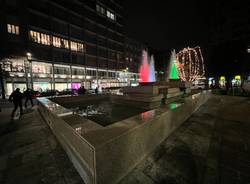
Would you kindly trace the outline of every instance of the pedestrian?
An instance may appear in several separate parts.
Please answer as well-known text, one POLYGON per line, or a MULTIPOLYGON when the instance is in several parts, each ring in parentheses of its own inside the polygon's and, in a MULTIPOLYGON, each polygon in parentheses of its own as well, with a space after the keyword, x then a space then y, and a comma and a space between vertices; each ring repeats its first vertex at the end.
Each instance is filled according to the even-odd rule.
POLYGON ((20 91, 20 90, 18 87, 16 90, 12 92, 9 98, 9 101, 12 102, 13 102, 14 106, 14 108, 12 112, 11 117, 13 120, 16 111, 19 105, 20 110, 20 114, 23 115, 22 101, 23 95, 20 91))
POLYGON ((95 89, 95 94, 98 94, 98 85, 95 89))
POLYGON ((27 104, 29 100, 30 102, 33 108, 33 105, 32 92, 32 90, 28 88, 27 89, 24 93, 25 99, 25 108, 27 108, 27 104))

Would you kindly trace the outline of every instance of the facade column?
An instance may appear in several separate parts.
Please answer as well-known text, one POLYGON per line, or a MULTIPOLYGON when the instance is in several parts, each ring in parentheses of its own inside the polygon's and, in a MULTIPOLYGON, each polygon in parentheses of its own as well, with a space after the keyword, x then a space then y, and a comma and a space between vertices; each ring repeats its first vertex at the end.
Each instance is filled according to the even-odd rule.
POLYGON ((13 79, 15 78, 11 77, 11 81, 12 91, 11 92, 15 91, 14 90, 14 80, 13 79))
MULTIPOLYGON (((26 86, 26 90, 27 89, 29 88, 29 84, 28 73, 28 68, 27 64, 28 66, 28 61, 26 60, 24 60, 25 70, 26 86)), ((13 82, 12 80, 12 84, 13 86, 13 82)))
POLYGON ((99 84, 98 71, 98 68, 96 68, 96 75, 97 87, 99 84))
POLYGON ((86 65, 84 67, 84 86, 88 85, 87 84, 86 78, 87 74, 86 65))
POLYGON ((55 90, 55 74, 54 63, 52 63, 52 89, 55 90))
POLYGON ((72 63, 70 66, 70 83, 71 83, 70 87, 72 88, 73 79, 72 78, 72 63))
POLYGON ((30 80, 31 88, 33 91, 33 71, 32 64, 32 60, 28 61, 30 62, 30 80))

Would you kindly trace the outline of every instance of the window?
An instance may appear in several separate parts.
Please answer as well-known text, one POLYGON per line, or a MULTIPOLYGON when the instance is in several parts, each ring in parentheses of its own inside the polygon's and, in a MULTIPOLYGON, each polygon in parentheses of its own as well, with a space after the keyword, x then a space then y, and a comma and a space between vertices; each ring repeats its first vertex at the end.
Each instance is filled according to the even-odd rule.
POLYGON ((107 17, 110 18, 111 17, 111 13, 108 9, 107 11, 107 17))
POLYGON ((42 33, 36 31, 30 30, 29 32, 29 36, 31 40, 32 41, 38 43, 40 43, 44 45, 50 45, 51 43, 50 39, 50 35, 42 33))
POLYGON ((14 34, 19 35, 19 26, 14 25, 10 24, 7 24, 7 32, 11 34, 14 34))
POLYGON ((69 49, 69 41, 65 39, 62 39, 61 37, 60 42, 61 42, 60 45, 61 43, 61 48, 64 48, 69 49))
POLYGON ((71 50, 73 51, 84 52, 84 48, 82 43, 74 42, 76 41, 71 41, 71 50))
POLYGON ((112 12, 108 10, 107 9, 107 14, 106 14, 109 19, 115 20, 115 14, 112 12))
POLYGON ((105 15, 105 9, 101 6, 98 4, 96 6, 96 11, 101 14, 104 15, 105 15))
MULTIPOLYGON (((68 40, 66 39, 55 36, 47 35, 49 34, 41 33, 36 31, 30 30, 29 32, 29 36, 31 41, 45 45, 51 45, 51 43, 54 47, 68 49, 72 48, 71 49, 72 51, 83 52, 84 52, 84 44, 82 43, 77 42, 68 40), (70 42, 71 46, 71 48, 69 45, 70 42)), ((12 28, 11 24, 10 26, 6 27, 11 30, 12 28)))
POLYGON ((105 9, 105 8, 98 4, 96 4, 96 11, 101 14, 105 16, 114 21, 116 20, 116 18, 115 13, 114 13, 111 11, 105 9))
POLYGON ((53 46, 60 48, 64 48, 69 49, 69 41, 65 39, 54 36, 53 37, 53 46))
POLYGON ((50 36, 46 34, 41 33, 41 43, 45 45, 50 45, 50 36))
POLYGON ((56 47, 60 48, 61 46, 60 38, 55 36, 53 36, 53 46, 56 47))

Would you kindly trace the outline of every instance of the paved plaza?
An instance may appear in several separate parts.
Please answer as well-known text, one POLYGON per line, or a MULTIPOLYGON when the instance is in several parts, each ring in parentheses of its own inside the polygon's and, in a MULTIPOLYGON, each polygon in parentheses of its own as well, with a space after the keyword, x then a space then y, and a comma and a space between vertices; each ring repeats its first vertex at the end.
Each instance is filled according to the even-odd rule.
MULTIPOLYGON (((250 183, 250 98, 226 96, 212 96, 210 100, 197 111, 173 133, 150 155, 146 158, 126 177, 119 184, 134 184, 138 183, 147 184, 222 184, 246 184, 250 183)), ((46 124, 41 117, 36 107, 25 110, 24 116, 19 120, 11 121, 10 116, 12 108, 6 101, 1 101, 2 111, 0 115, 0 184, 14 184, 19 183, 28 184, 43 183, 78 184, 83 183, 79 175, 71 163, 66 154, 46 124)))

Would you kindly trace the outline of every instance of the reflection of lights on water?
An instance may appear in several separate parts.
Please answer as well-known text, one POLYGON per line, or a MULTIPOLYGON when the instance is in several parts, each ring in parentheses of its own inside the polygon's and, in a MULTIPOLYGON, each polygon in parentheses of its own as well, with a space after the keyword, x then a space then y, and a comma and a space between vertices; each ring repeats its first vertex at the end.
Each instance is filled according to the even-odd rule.
POLYGON ((149 111, 141 113, 141 117, 143 120, 147 120, 153 118, 155 114, 155 110, 150 110, 152 111, 149 111))
POLYGON ((198 97, 201 93, 196 93, 198 94, 194 94, 192 95, 192 99, 194 99, 198 97))
POLYGON ((170 104, 169 103, 169 108, 172 110, 177 108, 183 104, 175 102, 174 102, 170 104))
POLYGON ((170 109, 176 109, 177 107, 177 103, 173 102, 175 103, 172 103, 169 105, 170 109))
POLYGON ((75 130, 78 134, 81 134, 82 127, 76 127, 75 130))

